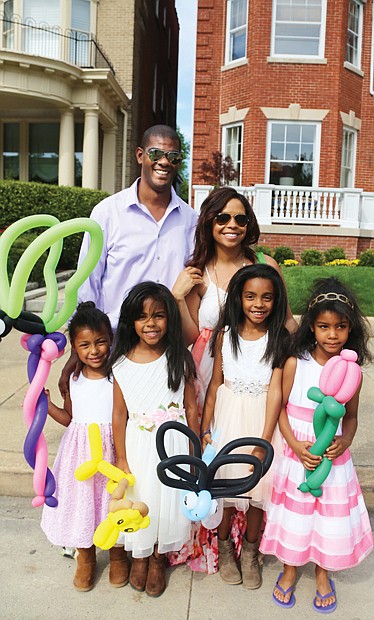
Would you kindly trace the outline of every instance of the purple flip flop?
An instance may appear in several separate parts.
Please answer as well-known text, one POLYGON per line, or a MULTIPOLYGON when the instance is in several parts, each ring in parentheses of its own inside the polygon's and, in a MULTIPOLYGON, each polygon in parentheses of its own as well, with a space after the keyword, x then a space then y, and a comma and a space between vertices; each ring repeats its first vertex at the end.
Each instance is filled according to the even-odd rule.
POLYGON ((289 589, 285 590, 279 585, 279 581, 282 577, 283 576, 283 572, 281 572, 278 576, 274 589, 276 588, 281 591, 284 596, 288 594, 290 592, 292 592, 291 596, 288 602, 286 603, 283 602, 276 598, 273 591, 272 597, 275 604, 279 606, 287 609, 292 608, 295 604, 296 601, 295 596, 293 592, 295 588, 295 584, 293 584, 289 589))
POLYGON ((336 600, 336 594, 334 581, 330 577, 329 579, 331 591, 325 595, 321 595, 317 589, 316 596, 313 601, 313 607, 315 611, 319 613, 326 614, 331 613, 336 610, 337 606, 337 599, 336 601, 324 607, 316 605, 316 601, 317 595, 321 600, 321 601, 326 599, 334 595, 336 600))

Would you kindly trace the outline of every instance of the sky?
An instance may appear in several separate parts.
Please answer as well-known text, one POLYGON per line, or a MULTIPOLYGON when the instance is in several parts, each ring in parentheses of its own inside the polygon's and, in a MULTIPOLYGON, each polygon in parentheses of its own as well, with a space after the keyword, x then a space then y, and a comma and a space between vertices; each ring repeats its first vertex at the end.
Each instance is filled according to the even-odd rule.
POLYGON ((193 87, 195 71, 195 54, 196 32, 197 4, 197 0, 176 0, 176 7, 180 28, 178 78, 177 113, 177 123, 182 133, 189 142, 191 142, 192 136, 193 100, 193 87))

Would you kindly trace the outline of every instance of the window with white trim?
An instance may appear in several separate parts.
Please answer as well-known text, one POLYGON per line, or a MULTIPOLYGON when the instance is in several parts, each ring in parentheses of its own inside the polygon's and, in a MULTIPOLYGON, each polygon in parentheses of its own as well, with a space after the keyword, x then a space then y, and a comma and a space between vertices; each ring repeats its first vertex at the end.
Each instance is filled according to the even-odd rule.
POLYGON ((241 124, 223 126, 222 141, 222 152, 224 158, 228 156, 232 158, 233 166, 237 173, 236 179, 225 184, 237 186, 241 185, 242 159, 242 147, 243 125, 241 124))
POLYGON ((71 61, 72 63, 83 67, 93 65, 94 61, 91 62, 89 51, 90 27, 90 16, 91 4, 90 0, 72 0, 71 31, 72 37, 73 37, 70 45, 71 61))
POLYGON ((362 36, 362 26, 363 4, 357 0, 350 0, 349 4, 348 21, 347 40, 346 61, 358 68, 361 68, 361 58, 362 36))
POLYGON ((273 0, 272 50, 271 52, 272 56, 290 56, 322 58, 324 54, 324 39, 326 15, 326 0, 273 0))
POLYGON ((340 187, 354 187, 355 160, 356 158, 357 131, 351 128, 343 127, 342 153, 340 181, 340 187))
POLYGON ((270 121, 268 135, 268 182, 276 185, 297 186, 316 186, 318 182, 319 145, 320 125, 316 123, 270 121))
POLYGON ((60 0, 38 0, 38 3, 31 0, 24 0, 23 11, 24 9, 23 19, 30 27, 25 29, 23 34, 24 38, 24 50, 26 53, 44 56, 51 58, 60 58, 61 54, 61 44, 60 29, 61 25, 60 4, 60 0), (41 28, 40 24, 48 24, 48 29, 41 28))
POLYGON ((246 57, 247 25, 248 0, 227 0, 226 42, 225 60, 226 64, 246 57))

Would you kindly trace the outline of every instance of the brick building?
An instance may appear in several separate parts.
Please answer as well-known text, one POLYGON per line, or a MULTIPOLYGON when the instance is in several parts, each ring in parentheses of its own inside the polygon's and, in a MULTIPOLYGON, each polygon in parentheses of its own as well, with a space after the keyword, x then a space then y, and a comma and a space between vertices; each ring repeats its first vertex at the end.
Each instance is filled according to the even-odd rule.
POLYGON ((138 173, 134 152, 145 129, 158 122, 176 126, 177 72, 179 29, 174 0, 15 0, 0 0, 0 179, 8 178, 103 189, 111 193, 131 183, 138 173))
POLYGON ((216 151, 231 156, 238 174, 235 184, 252 199, 262 232, 260 242, 275 245, 291 245, 297 254, 307 247, 327 248, 333 245, 344 246, 348 256, 353 257, 364 248, 374 246, 374 163, 373 0, 202 0, 198 1, 198 14, 192 169, 195 203, 197 209, 208 190, 202 180, 200 165, 216 151))

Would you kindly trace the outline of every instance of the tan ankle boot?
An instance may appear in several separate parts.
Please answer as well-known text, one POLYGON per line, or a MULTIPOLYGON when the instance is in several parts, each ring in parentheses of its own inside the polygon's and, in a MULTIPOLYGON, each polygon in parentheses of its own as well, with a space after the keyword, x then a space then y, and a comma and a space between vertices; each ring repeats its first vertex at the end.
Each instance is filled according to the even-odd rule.
POLYGON ((77 549, 77 567, 73 582, 74 587, 78 591, 85 592, 90 590, 93 588, 96 562, 96 549, 94 545, 89 548, 81 548, 77 549))
POLYGON ((152 554, 149 559, 148 573, 146 583, 146 591, 147 595, 153 597, 157 597, 161 595, 166 589, 165 571, 165 564, 164 555, 160 555, 156 558, 154 554, 152 554))
POLYGON ((241 556, 241 567, 243 582, 243 586, 248 589, 256 589, 260 587, 262 583, 262 579, 258 555, 258 542, 251 543, 247 541, 246 537, 244 535, 241 556))
POLYGON ((123 547, 112 547, 109 551, 110 562, 109 579, 110 584, 114 587, 122 587, 128 584, 129 578, 129 564, 128 560, 127 555, 123 547))
POLYGON ((146 583, 148 570, 148 565, 149 557, 145 558, 133 558, 132 560, 130 572, 130 579, 129 577, 130 584, 134 589, 141 592, 145 590, 146 583))
POLYGON ((219 553, 218 557, 219 573, 222 579, 227 583, 233 585, 241 584, 242 580, 241 575, 234 557, 234 553, 233 544, 230 538, 226 540, 218 540, 218 549, 219 553))

